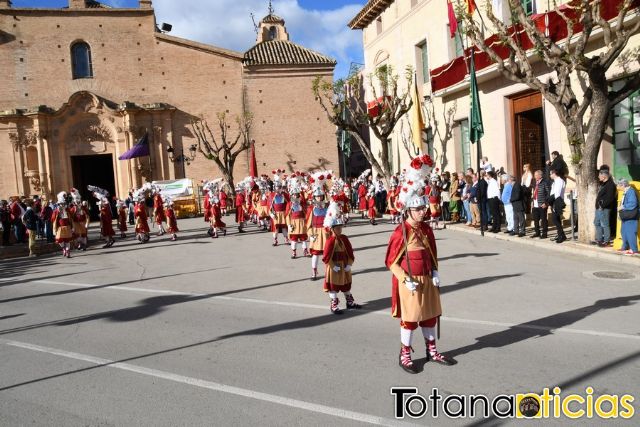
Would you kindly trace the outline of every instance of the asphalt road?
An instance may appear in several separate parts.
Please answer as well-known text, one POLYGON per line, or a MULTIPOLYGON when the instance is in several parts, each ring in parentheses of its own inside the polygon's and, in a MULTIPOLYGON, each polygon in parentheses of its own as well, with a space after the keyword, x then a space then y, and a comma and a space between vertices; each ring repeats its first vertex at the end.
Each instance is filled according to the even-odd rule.
MULTIPOLYGON (((448 230, 437 232, 444 315, 439 350, 455 358, 459 364, 449 368, 428 362, 419 375, 408 375, 398 367, 399 323, 390 316, 390 275, 383 262, 391 225, 355 222, 345 229, 353 244, 356 257, 353 294, 365 309, 332 316, 321 281, 310 282, 310 259, 291 260, 288 246, 272 247, 270 234, 255 232, 212 239, 205 235, 202 219, 180 220, 179 240, 171 243, 166 236, 154 238, 144 246, 131 239, 117 242, 112 248, 73 252, 71 260, 56 256, 0 262, 0 425, 74 426, 279 425, 319 426, 410 423, 415 424, 469 425, 483 422, 482 418, 433 419, 431 406, 423 419, 394 420, 393 386, 417 387, 426 396, 436 387, 443 396, 481 394, 489 396, 542 391, 546 387, 560 386, 562 394, 581 393, 593 386, 595 396, 633 394, 636 412, 640 412, 640 268, 632 268, 448 230), (596 279, 592 272, 619 271, 635 274, 631 280, 596 279)), ((414 357, 421 366, 425 360, 425 347, 419 332, 414 337, 414 357)), ((586 425, 600 425, 601 418, 580 421, 586 425)), ((561 426, 568 421, 562 418, 545 422, 561 426)), ((516 421, 491 418, 490 425, 516 421)), ((613 422, 637 425, 638 414, 632 420, 613 422)))

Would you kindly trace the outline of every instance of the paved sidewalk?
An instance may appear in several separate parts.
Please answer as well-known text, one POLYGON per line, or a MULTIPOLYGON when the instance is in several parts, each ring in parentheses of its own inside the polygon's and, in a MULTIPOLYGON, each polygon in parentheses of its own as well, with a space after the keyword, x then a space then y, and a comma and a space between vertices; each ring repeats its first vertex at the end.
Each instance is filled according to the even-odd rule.
MULTIPOLYGON (((549 239, 530 239, 532 233, 530 230, 525 237, 511 236, 503 230, 499 233, 485 232, 484 237, 500 240, 513 241, 521 244, 543 248, 545 250, 550 250, 604 260, 623 264, 640 266, 640 257, 623 255, 618 253, 612 248, 600 248, 596 246, 587 245, 571 240, 571 236, 570 229, 565 229, 568 240, 559 245, 549 240, 555 235, 550 228, 549 239)), ((447 228, 453 230, 473 234, 480 235, 480 230, 467 226, 463 223, 457 224, 447 224, 447 228)))

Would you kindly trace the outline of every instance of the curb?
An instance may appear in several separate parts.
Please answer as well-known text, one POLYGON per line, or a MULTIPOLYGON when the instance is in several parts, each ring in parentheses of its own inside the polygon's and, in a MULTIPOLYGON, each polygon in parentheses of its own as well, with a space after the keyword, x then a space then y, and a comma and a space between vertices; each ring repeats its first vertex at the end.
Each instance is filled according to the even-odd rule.
MULTIPOLYGON (((530 239, 528 234, 525 238, 520 238, 508 235, 503 232, 497 233, 485 232, 484 236, 492 239, 515 242, 519 244, 531 246, 568 254, 577 255, 589 258, 594 258, 620 264, 640 266, 640 257, 636 256, 627 256, 613 253, 606 249, 595 248, 591 246, 567 240, 561 244, 552 244, 548 241, 536 239, 530 239)), ((446 229, 480 236, 480 231, 477 229, 471 229, 465 225, 453 224, 447 224, 446 229)))

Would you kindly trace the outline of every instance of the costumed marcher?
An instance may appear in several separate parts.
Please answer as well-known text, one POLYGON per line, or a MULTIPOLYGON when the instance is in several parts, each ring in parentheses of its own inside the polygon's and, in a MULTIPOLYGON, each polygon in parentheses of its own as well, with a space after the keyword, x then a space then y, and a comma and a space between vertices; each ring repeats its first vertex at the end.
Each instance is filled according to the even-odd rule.
POLYGON ((265 175, 264 175, 257 179, 256 184, 258 185, 259 193, 259 198, 255 203, 255 207, 257 211, 257 216, 259 225, 262 230, 266 231, 271 228, 270 221, 271 223, 271 218, 269 214, 269 185, 265 175))
POLYGON ((145 243, 150 240, 150 231, 148 221, 148 215, 147 215, 145 191, 144 187, 134 192, 134 199, 136 203, 134 210, 136 239, 141 243, 145 243))
POLYGON ((312 193, 313 199, 312 204, 307 212, 306 227, 310 242, 310 248, 312 272, 311 280, 317 280, 318 270, 318 262, 319 258, 324 252, 324 247, 328 234, 324 227, 324 221, 327 209, 327 205, 325 200, 326 194, 326 188, 325 186, 326 180, 331 178, 331 174, 326 171, 313 173, 309 180, 312 187, 312 193))
POLYGON ((108 248, 112 246, 115 242, 113 237, 115 233, 112 222, 113 220, 111 208, 109 201, 105 198, 99 199, 98 205, 100 210, 100 214, 101 234, 108 242, 102 248, 108 248))
POLYGON ((207 182, 203 180, 203 187, 202 185, 204 196, 203 204, 204 216, 204 222, 209 223, 210 223, 211 200, 211 199, 214 195, 211 192, 209 187, 207 187, 207 182))
POLYGON ((343 205, 342 206, 342 210, 345 223, 346 225, 349 221, 350 217, 351 205, 351 201, 352 193, 350 185, 346 182, 345 182, 343 186, 343 194, 346 200, 345 200, 343 205))
POLYGON ((259 207, 261 196, 260 189, 257 180, 253 179, 251 183, 251 188, 248 199, 250 203, 249 204, 249 210, 250 214, 251 222, 258 225, 259 217, 259 207))
POLYGON ((331 202, 327 210, 324 222, 324 227, 331 230, 331 236, 326 240, 323 255, 323 261, 326 266, 324 286, 324 291, 328 293, 330 298, 330 311, 335 314, 342 314, 339 305, 338 292, 342 292, 345 296, 347 309, 358 309, 362 307, 355 303, 353 295, 351 294, 352 278, 351 270, 355 259, 352 246, 347 236, 342 234, 344 223, 340 206, 337 202, 331 202))
POLYGON ((297 255, 296 251, 298 242, 302 243, 303 255, 305 257, 309 256, 307 245, 308 236, 306 226, 306 207, 301 196, 302 191, 301 184, 297 176, 293 176, 289 181, 289 200, 287 204, 285 213, 288 230, 288 236, 291 243, 292 254, 290 258, 295 259, 297 255))
POLYGON ((235 216, 235 220, 238 225, 238 233, 245 233, 244 228, 247 218, 245 210, 245 190, 242 184, 238 184, 235 189, 236 193, 235 200, 235 210, 236 208, 235 216))
POLYGON ((368 210, 367 211, 367 217, 372 225, 377 225, 376 220, 377 213, 376 206, 376 198, 375 187, 373 184, 369 186, 366 197, 368 210))
POLYGON ((78 190, 73 187, 70 192, 73 200, 73 206, 70 208, 73 224, 74 235, 76 240, 76 248, 80 250, 86 251, 88 243, 87 240, 87 231, 90 219, 90 216, 87 202, 82 200, 81 196, 78 190))
POLYGON ((229 197, 225 191, 223 186, 220 186, 220 191, 218 194, 218 198, 220 201, 220 208, 222 212, 222 215, 227 216, 227 204, 228 204, 227 200, 229 197))
POLYGON ((273 181, 274 191, 270 194, 268 203, 269 207, 269 213, 272 220, 271 223, 271 230, 273 234, 273 247, 278 246, 277 234, 281 233, 283 235, 286 245, 289 239, 285 233, 285 229, 287 229, 287 225, 286 208, 289 201, 289 197, 284 188, 284 182, 281 175, 284 171, 278 169, 273 171, 273 181))
POLYGON ((126 238, 126 233, 128 230, 127 226, 128 214, 126 208, 126 203, 122 200, 118 200, 116 205, 118 212, 118 228, 120 232, 120 238, 126 238))
POLYGON ((155 223, 159 226, 158 237, 166 233, 166 231, 163 225, 163 222, 166 222, 166 217, 164 209, 164 203, 161 194, 161 190, 154 188, 153 203, 153 214, 155 223))
POLYGON ((70 198, 67 192, 64 191, 57 194, 57 199, 58 207, 53 211, 52 219, 53 231, 55 235, 55 240, 57 244, 59 244, 63 251, 63 257, 71 258, 70 257, 71 242, 73 241, 72 215, 68 207, 70 203, 70 198))
POLYGON ((165 206, 165 214, 167 225, 167 232, 171 234, 171 241, 177 240, 177 232, 179 231, 177 223, 177 219, 173 207, 174 202, 170 197, 166 197, 164 202, 165 206))
POLYGON ((424 190, 428 197, 430 216, 430 221, 433 225, 435 229, 439 229, 439 219, 441 215, 441 211, 440 207, 441 203, 440 193, 439 178, 436 174, 432 174, 430 180, 430 185, 424 190))
POLYGON ((211 214, 210 212, 211 228, 212 232, 211 237, 214 238, 218 238, 218 235, 221 231, 225 237, 226 235, 226 224, 221 220, 222 216, 222 211, 220 201, 217 196, 214 196, 211 201, 211 214))
POLYGON ((391 217, 391 223, 394 224, 399 223, 399 217, 396 202, 398 198, 398 185, 395 181, 391 183, 390 190, 387 196, 387 208, 389 213, 391 217))
POLYGON ((360 212, 362 220, 365 218, 365 214, 368 208, 367 201, 367 191, 368 183, 367 178, 371 171, 370 169, 366 169, 358 178, 357 181, 359 185, 358 188, 358 209, 360 212))
POLYGON ((400 193, 400 203, 407 217, 392 233, 387 250, 386 264, 393 274, 392 283, 392 316, 400 319, 401 345, 399 360, 400 367, 411 374, 419 372, 411 357, 411 345, 413 331, 421 326, 427 349, 427 359, 445 365, 453 365, 455 361, 439 353, 436 347, 436 325, 442 313, 439 288, 440 280, 438 272, 437 249, 433 232, 428 223, 424 222, 427 211, 428 200, 425 194, 425 180, 429 175, 433 162, 427 154, 413 159, 400 193))

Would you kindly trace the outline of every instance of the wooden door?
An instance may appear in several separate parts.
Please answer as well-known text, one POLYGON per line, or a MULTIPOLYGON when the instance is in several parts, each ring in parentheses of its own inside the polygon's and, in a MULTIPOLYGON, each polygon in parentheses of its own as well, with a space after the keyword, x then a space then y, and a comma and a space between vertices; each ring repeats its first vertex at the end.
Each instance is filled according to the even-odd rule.
POLYGON ((516 114, 517 138, 517 170, 519 174, 522 171, 523 165, 529 163, 532 171, 539 170, 544 170, 545 155, 542 124, 540 120, 536 120, 538 115, 526 114, 516 114))

